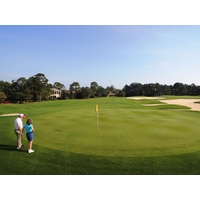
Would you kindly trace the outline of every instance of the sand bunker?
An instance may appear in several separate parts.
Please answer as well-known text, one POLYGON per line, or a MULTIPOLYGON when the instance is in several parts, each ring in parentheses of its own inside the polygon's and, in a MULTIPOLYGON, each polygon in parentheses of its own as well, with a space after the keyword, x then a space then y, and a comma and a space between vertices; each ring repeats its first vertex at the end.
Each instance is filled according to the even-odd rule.
MULTIPOLYGON (((200 99, 181 99, 167 100, 163 99, 165 98, 159 97, 130 97, 127 99, 133 99, 137 100, 144 99, 157 99, 164 103, 178 105, 186 106, 191 108, 191 110, 200 111, 200 103, 194 103, 196 102, 200 102, 200 99)), ((147 105, 143 105, 146 106, 157 106, 162 104, 145 104, 147 105)))
POLYGON ((161 97, 127 97, 127 99, 141 100, 142 99, 165 99, 161 97))
POLYGON ((174 100, 160 100, 160 101, 168 104, 172 104, 186 106, 191 108, 191 110, 193 110, 200 111, 200 103, 194 103, 200 101, 200 99, 176 99, 174 100))

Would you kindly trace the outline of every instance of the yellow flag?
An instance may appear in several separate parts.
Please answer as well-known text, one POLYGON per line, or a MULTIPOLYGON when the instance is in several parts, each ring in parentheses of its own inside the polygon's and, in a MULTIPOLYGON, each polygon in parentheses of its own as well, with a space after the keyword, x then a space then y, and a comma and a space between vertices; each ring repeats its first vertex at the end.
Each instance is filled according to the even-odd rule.
POLYGON ((98 105, 96 105, 95 110, 95 112, 98 112, 98 105))

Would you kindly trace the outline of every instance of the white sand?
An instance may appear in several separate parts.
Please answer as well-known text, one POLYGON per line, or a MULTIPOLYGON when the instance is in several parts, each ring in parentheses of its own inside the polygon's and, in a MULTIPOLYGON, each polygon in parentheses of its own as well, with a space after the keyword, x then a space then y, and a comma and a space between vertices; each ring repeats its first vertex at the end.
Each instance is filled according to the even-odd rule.
POLYGON ((200 111, 200 103, 196 103, 194 102, 200 101, 200 99, 177 99, 175 100, 159 100, 162 102, 169 104, 173 104, 185 106, 190 107, 192 111, 193 110, 200 111))
MULTIPOLYGON (((171 104, 186 106, 191 108, 191 110, 193 110, 200 111, 200 103, 194 103, 200 101, 200 99, 182 99, 168 100, 164 100, 164 98, 156 97, 130 97, 127 99, 133 99, 137 100, 144 99, 158 99, 162 102, 164 103, 171 104)), ((147 105, 143 105, 146 106, 156 106, 160 104, 149 104, 147 105)))
POLYGON ((161 97, 127 97, 127 99, 132 99, 136 100, 145 99, 165 99, 161 97))

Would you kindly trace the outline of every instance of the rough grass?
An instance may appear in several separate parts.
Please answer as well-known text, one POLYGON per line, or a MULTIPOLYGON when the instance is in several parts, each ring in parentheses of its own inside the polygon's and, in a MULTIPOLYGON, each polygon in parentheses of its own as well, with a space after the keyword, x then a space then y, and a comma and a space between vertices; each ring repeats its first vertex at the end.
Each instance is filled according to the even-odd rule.
MULTIPOLYGON (((102 99, 55 101, 45 102, 33 104, 15 105, 1 105, 1 114, 10 112, 17 113, 24 112, 27 116, 33 118, 35 129, 35 140, 33 145, 36 153, 30 154, 26 153, 26 147, 20 151, 15 151, 15 136, 13 130, 13 122, 16 117, 0 117, 1 128, 0 133, 0 160, 1 158, 0 174, 200 174, 200 147, 199 120, 200 112, 189 111, 183 107, 179 111, 180 106, 163 105, 155 107, 142 107, 143 101, 129 100, 122 98, 104 98, 102 99), (99 115, 100 127, 98 132, 96 121, 96 114, 94 110, 96 104, 99 104, 99 115)), ((145 104, 153 101, 151 100, 145 100, 145 104)), ((24 145, 28 145, 24 136, 24 145)))

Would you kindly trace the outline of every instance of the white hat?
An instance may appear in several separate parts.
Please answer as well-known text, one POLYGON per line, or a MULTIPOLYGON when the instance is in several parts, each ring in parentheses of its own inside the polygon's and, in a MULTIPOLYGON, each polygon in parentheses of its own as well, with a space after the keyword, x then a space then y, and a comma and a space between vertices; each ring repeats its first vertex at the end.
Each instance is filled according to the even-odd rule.
POLYGON ((25 118, 27 117, 23 114, 19 114, 19 117, 24 118, 25 118))

